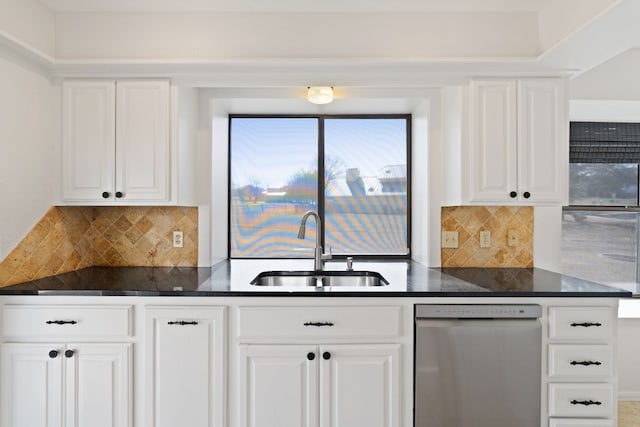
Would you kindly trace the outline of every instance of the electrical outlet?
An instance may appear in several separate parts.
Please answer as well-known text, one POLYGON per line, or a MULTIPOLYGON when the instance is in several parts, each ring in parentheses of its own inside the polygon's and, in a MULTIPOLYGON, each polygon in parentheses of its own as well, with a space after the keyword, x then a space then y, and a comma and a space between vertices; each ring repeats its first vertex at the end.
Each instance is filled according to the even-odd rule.
POLYGON ((443 231, 442 234, 441 247, 444 248, 458 248, 458 232, 456 231, 443 231))
POLYGON ((184 244, 183 239, 183 232, 181 231, 174 231, 173 234, 173 247, 176 248, 182 248, 184 244))
POLYGON ((518 230, 514 229, 510 229, 508 230, 507 239, 507 245, 511 247, 516 247, 519 243, 519 235, 518 230))
POLYGON ((486 231, 480 231, 479 235, 480 243, 480 247, 483 248, 490 248, 491 246, 491 233, 492 232, 484 230, 486 231))

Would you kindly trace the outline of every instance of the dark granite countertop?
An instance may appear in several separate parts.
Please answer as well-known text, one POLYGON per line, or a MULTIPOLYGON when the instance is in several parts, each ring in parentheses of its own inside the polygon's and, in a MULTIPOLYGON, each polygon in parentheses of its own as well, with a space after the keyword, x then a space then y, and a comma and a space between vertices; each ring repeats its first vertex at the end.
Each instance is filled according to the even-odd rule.
MULTIPOLYGON (((389 282, 389 286, 359 288, 347 287, 320 288, 308 287, 283 288, 279 287, 258 287, 250 285, 251 280, 261 271, 286 270, 311 270, 312 260, 232 260, 219 263, 209 268, 169 267, 94 267, 1 288, 0 295, 88 295, 121 296, 300 296, 327 297, 379 296, 388 297, 587 297, 632 297, 630 292, 540 269, 508 268, 449 268, 443 269, 429 268, 412 261, 354 261, 354 270, 379 271, 389 282)), ((345 261, 333 261, 325 264, 327 270, 345 270, 345 261)))

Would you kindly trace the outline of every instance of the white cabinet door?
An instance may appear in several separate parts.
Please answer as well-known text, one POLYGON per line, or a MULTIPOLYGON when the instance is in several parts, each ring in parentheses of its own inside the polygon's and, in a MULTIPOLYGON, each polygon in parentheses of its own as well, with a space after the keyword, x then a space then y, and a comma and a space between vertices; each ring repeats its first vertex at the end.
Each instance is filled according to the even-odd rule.
POLYGON ((564 81, 559 79, 525 79, 518 82, 518 193, 520 197, 530 193, 529 202, 555 202, 562 203, 567 199, 568 143, 568 118, 564 104, 564 81))
POLYGON ((308 345, 241 345, 240 350, 240 405, 241 427, 316 427, 318 423, 318 364, 323 361, 318 354, 318 346, 308 345))
POLYGON ((379 427, 397 427, 401 425, 400 344, 375 344, 373 345, 343 345, 321 346, 320 351, 321 358, 320 363, 320 423, 321 427, 345 427, 356 426, 379 427))
POLYGON ((169 82, 165 80, 153 81, 131 81, 117 81, 116 101, 116 191, 121 193, 120 198, 124 201, 169 201, 170 149, 169 129, 170 111, 169 97, 170 91, 169 82))
POLYGON ((564 80, 551 78, 534 78, 517 80, 478 80, 470 82, 469 183, 469 201, 514 204, 561 204, 566 202, 568 191, 568 116, 564 80))
POLYGON ((131 410, 130 405, 131 374, 130 369, 130 344, 20 344, 3 344, 2 349, 2 427, 93 427, 126 427, 130 425, 131 410))
POLYGON ((110 344, 88 344, 68 344, 62 356, 65 360, 66 401, 65 421, 65 427, 126 427, 132 424, 130 420, 132 412, 130 406, 131 386, 131 344, 124 343, 110 344))
POLYGON ((103 200, 103 192, 107 199, 113 198, 115 193, 114 167, 115 155, 115 81, 68 81, 63 83, 63 158, 62 167, 63 189, 63 200, 68 201, 103 200))
POLYGON ((4 344, 1 349, 2 353, 0 377, 0 419, 2 427, 62 427, 62 399, 63 389, 62 385, 63 365, 63 347, 58 344, 4 344))
POLYGON ((517 194, 517 148, 516 144, 517 132, 516 123, 517 117, 516 98, 517 86, 515 80, 489 80, 485 81, 472 81, 470 85, 471 127, 469 150, 470 168, 470 202, 511 200, 513 192, 517 194))
POLYGON ((225 386, 224 376, 225 309, 217 307, 154 307, 146 309, 146 397, 146 426, 151 427, 170 427, 179 426, 202 427, 223 427, 225 421, 224 402, 225 386))

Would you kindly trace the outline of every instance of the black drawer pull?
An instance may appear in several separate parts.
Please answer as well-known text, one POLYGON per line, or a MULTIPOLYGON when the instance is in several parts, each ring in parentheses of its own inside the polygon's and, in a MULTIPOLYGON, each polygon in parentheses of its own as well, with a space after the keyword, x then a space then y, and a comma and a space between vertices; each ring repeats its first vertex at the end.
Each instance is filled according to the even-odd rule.
POLYGON ((579 401, 577 400, 572 400, 570 403, 573 405, 582 405, 586 406, 595 405, 600 405, 603 403, 602 402, 590 400, 579 401))
POLYGON ((331 353, 329 352, 324 352, 322 356, 324 360, 329 360, 331 357, 331 353))
POLYGON ((305 321, 304 326, 317 326, 315 327, 330 326, 328 327, 334 326, 334 323, 330 322, 306 322, 305 321))
POLYGON ((169 320, 168 325, 178 325, 182 326, 187 325, 196 325, 199 323, 196 321, 170 321, 169 320))
POLYGON ((571 326, 574 327, 589 327, 593 326, 598 327, 602 326, 602 324, 597 322, 585 322, 581 323, 571 323, 571 326))
POLYGON ((48 354, 49 357, 52 358, 56 358, 58 355, 58 351, 56 350, 51 350, 48 354))
POLYGON ((64 352, 66 358, 70 358, 73 357, 74 353, 74 350, 69 349, 65 351, 65 354, 64 352))
POLYGON ((78 323, 77 321, 73 320, 68 321, 60 320, 50 320, 45 322, 47 323, 45 324, 53 324, 60 325, 69 324, 73 325, 78 323))
POLYGON ((310 361, 313 361, 314 360, 316 356, 315 353, 311 352, 310 351, 307 355, 307 359, 310 361))
POLYGON ((580 365, 587 366, 594 365, 598 366, 602 365, 602 363, 597 361, 573 361, 569 363, 574 366, 576 365, 580 365))

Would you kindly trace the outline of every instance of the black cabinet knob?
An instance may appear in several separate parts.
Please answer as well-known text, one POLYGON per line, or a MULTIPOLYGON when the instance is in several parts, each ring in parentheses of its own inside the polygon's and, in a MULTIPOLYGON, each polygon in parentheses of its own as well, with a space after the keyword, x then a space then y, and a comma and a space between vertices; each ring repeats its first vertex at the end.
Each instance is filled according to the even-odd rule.
POLYGON ((58 354, 58 351, 56 350, 51 350, 48 354, 50 358, 56 358, 58 354))
POLYGON ((105 192, 102 193, 102 197, 105 199, 109 198, 110 197, 110 193, 105 191, 105 192))
POLYGON ((65 351, 65 356, 66 358, 70 358, 73 357, 74 353, 74 351, 70 349, 69 349, 65 351))
POLYGON ((524 198, 526 199, 530 198, 531 195, 530 192, 524 192, 523 195, 524 198))
POLYGON ((509 194, 510 197, 512 198, 516 198, 517 196, 517 192, 513 191, 512 190, 509 194))
POLYGON ((310 352, 307 354, 307 358, 309 361, 313 361, 315 358, 316 357, 314 352, 310 352))
POLYGON ((331 354, 328 352, 324 352, 322 356, 324 360, 329 360, 331 358, 331 354))
POLYGON ((123 193, 119 191, 115 193, 116 198, 121 198, 123 197, 123 193))

